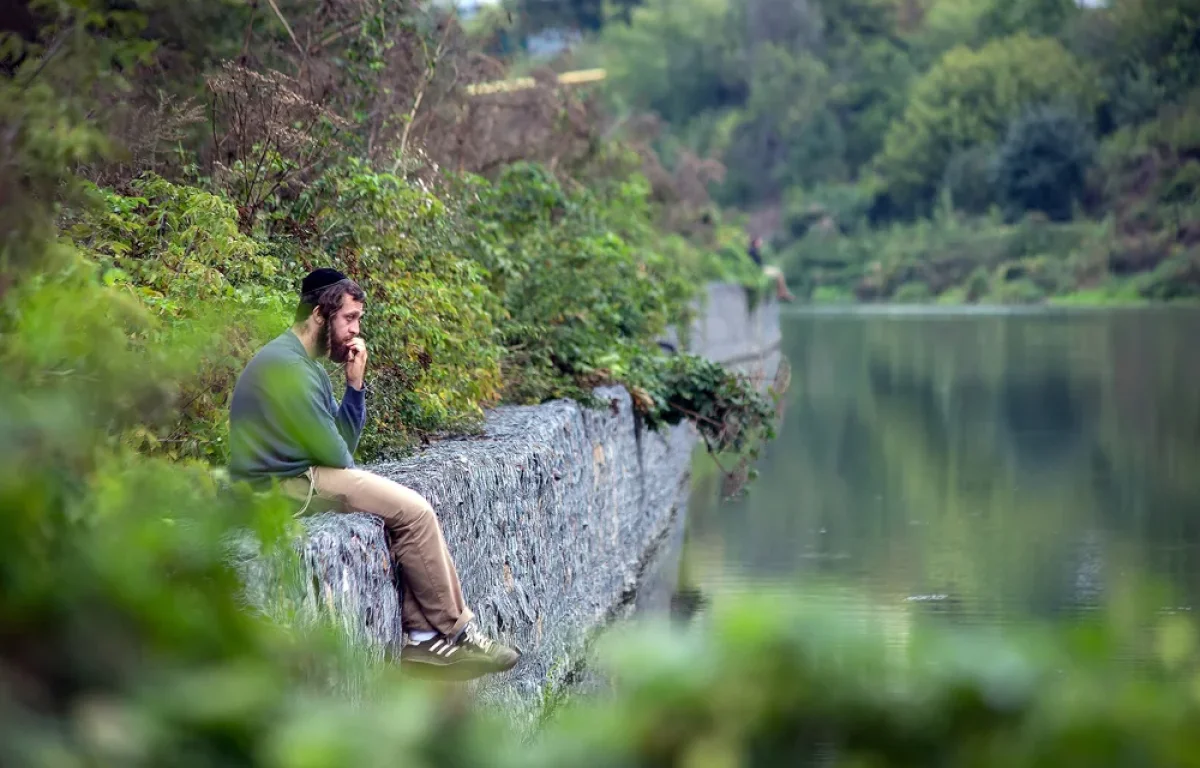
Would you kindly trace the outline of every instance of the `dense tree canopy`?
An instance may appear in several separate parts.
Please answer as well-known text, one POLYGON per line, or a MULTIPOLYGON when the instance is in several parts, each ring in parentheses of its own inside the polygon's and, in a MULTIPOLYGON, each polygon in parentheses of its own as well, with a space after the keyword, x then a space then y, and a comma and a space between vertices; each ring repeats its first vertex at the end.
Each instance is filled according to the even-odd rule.
MULTIPOLYGON (((713 187, 718 201, 753 214, 777 238, 780 253, 797 280, 815 285, 829 278, 831 264, 847 270, 847 279, 872 285, 871 262, 853 263, 817 253, 829 246, 828 233, 923 225, 941 208, 986 219, 994 208, 1041 211, 1061 220, 1068 210, 1099 224, 1106 215, 1161 222, 1165 241, 1173 230, 1135 199, 1146 193, 1112 151, 1099 153, 1106 161, 1083 169, 1071 160, 1070 184, 1041 188, 1036 206, 1013 205, 1012 188, 997 176, 1002 142, 1018 120, 1038 109, 1055 109, 1083 128, 1090 146, 1164 118, 1164 109, 1195 102, 1189 96, 1200 82, 1200 0, 1114 0, 1104 3, 1052 0, 753 0, 737 4, 711 0, 648 0, 625 22, 612 21, 583 46, 578 58, 610 69, 609 103, 623 117, 652 111, 666 122, 656 142, 667 159, 697 154, 724 165, 723 181, 713 187)), ((1022 153, 1021 178, 1049 178, 1060 172, 1061 154, 1022 153)), ((1191 151, 1190 134, 1175 132, 1172 145, 1154 172, 1173 178, 1173 166, 1191 151)), ((1139 263, 1148 269, 1161 258, 1191 259, 1168 248, 1139 263)), ((1189 221, 1200 203, 1187 197, 1189 221)), ((988 231, 986 237, 1004 239, 1009 233, 988 231)), ((1103 259, 1095 255, 1080 258, 1092 265, 1103 259)), ((1097 279, 1091 266, 1078 273, 1097 279)), ((1192 274, 1182 266, 1169 274, 1192 274)), ((979 264, 984 275, 995 265, 979 264)), ((1118 247, 1139 249, 1132 241, 1118 247)))
POLYGON ((1009 124, 1032 105, 1055 105, 1089 116, 1098 100, 1093 77, 1062 45, 1053 40, 1021 35, 992 42, 977 51, 962 47, 952 50, 914 84, 903 117, 889 128, 877 166, 889 204, 903 212, 917 211, 928 206, 955 151, 997 141, 1009 124))

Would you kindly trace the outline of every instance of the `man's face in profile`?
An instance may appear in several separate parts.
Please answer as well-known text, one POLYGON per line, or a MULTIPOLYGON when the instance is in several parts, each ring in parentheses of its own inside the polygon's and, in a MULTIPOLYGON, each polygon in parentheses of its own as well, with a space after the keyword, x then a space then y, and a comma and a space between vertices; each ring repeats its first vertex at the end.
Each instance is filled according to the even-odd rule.
POLYGON ((340 308, 330 316, 325 324, 322 339, 325 353, 336 363, 343 364, 348 360, 350 342, 360 335, 360 324, 364 311, 364 304, 345 294, 340 308))

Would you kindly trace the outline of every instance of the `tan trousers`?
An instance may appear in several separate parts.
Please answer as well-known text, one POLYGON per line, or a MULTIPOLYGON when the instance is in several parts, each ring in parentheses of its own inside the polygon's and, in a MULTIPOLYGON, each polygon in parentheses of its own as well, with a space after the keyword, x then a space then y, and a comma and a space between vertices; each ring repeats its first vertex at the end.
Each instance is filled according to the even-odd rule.
POLYGON ((317 507, 342 512, 362 511, 383 518, 388 535, 393 562, 399 566, 403 589, 402 616, 405 630, 433 630, 451 637, 462 630, 474 616, 465 603, 458 575, 433 508, 426 499, 415 491, 388 479, 363 470, 312 467, 305 476, 286 481, 282 487, 288 495, 302 500, 315 498, 325 502, 317 507))
POLYGON ((778 267, 771 265, 765 265, 763 268, 763 273, 776 282, 777 297, 786 301, 790 301, 794 298, 787 287, 786 278, 782 271, 778 267))

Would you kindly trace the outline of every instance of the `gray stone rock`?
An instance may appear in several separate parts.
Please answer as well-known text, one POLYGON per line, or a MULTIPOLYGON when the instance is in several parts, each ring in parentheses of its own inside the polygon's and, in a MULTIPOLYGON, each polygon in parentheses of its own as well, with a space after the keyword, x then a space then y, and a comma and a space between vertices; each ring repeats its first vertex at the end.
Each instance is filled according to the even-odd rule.
POLYGON ((262 552, 255 539, 243 533, 231 542, 232 557, 243 577, 247 603, 278 622, 289 626, 306 627, 330 620, 336 623, 353 643, 375 661, 383 661, 388 651, 397 649, 401 633, 401 616, 395 569, 390 559, 381 519, 367 514, 324 514, 304 519, 305 534, 292 553, 271 555, 262 552))
POLYGON ((480 629, 522 649, 522 662, 509 674, 485 679, 476 684, 481 698, 501 703, 520 720, 534 717, 538 698, 529 694, 564 684, 593 631, 609 622, 611 615, 633 599, 646 556, 655 541, 661 539, 686 501, 687 462, 693 438, 685 425, 659 435, 636 425, 631 400, 624 388, 602 388, 595 393, 607 406, 592 410, 566 400, 535 407, 504 407, 489 414, 483 438, 439 442, 415 458, 373 466, 373 470, 424 494, 437 511, 480 629))

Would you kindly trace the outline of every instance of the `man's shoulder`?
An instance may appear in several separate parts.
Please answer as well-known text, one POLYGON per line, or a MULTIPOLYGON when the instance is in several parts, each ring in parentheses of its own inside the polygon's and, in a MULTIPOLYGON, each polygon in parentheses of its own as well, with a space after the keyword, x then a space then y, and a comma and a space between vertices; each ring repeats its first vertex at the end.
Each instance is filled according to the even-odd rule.
POLYGON ((314 374, 303 347, 295 336, 289 331, 265 345, 252 357, 238 377, 230 401, 231 423, 243 418, 258 418, 269 403, 295 403, 297 398, 307 398, 324 387, 314 374), (290 334, 295 343, 288 339, 290 334))
POLYGON ((256 381, 273 371, 295 368, 304 368, 306 362, 302 347, 292 342, 287 338, 290 334, 294 340, 294 335, 287 331, 266 344, 255 353, 247 363, 238 381, 256 381))
POLYGON ((249 362, 247 366, 278 363, 299 363, 304 362, 305 356, 303 349, 295 335, 289 330, 271 340, 257 351, 249 362))

